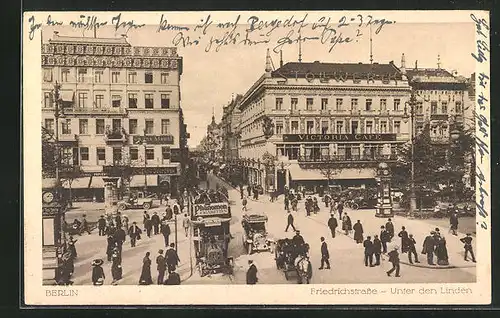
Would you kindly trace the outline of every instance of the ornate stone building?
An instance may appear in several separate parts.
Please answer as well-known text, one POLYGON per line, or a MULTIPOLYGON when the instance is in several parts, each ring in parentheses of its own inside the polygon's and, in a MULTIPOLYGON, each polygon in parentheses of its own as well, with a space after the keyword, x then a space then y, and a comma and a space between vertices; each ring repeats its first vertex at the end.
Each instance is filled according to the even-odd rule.
POLYGON ((380 161, 393 162, 399 146, 409 140, 409 124, 405 114, 405 106, 409 99, 411 90, 406 78, 392 62, 385 64, 366 64, 326 63, 317 61, 310 63, 286 63, 273 71, 268 53, 264 74, 249 89, 240 101, 241 119, 241 157, 245 162, 249 182, 260 184, 266 189, 283 190, 284 184, 292 187, 303 186, 307 188, 330 184, 361 187, 375 184, 375 168, 380 161))
POLYGON ((160 189, 166 191, 175 190, 177 181, 182 171, 180 162, 187 146, 185 140, 188 136, 183 119, 181 107, 180 83, 182 71, 182 58, 177 53, 176 48, 166 47, 134 47, 124 38, 100 38, 59 36, 56 32, 52 38, 42 45, 42 126, 52 134, 55 130, 55 104, 53 92, 55 82, 61 84, 59 104, 65 117, 59 119, 59 140, 64 152, 73 158, 73 165, 81 168, 81 175, 72 182, 73 190, 83 189, 98 197, 103 195, 102 189, 104 185, 102 178, 123 170, 118 168, 127 167, 131 175, 121 182, 132 188, 160 189))
POLYGON ((452 73, 440 67, 439 61, 437 68, 418 68, 416 64, 412 69, 406 68, 403 53, 401 64, 401 71, 408 77, 410 85, 414 91, 417 101, 414 109, 415 121, 415 129, 417 133, 422 131, 424 124, 429 122, 431 138, 434 142, 446 144, 450 142, 450 133, 455 125, 463 125, 471 121, 470 111, 473 107, 470 102, 468 88, 469 87, 467 79, 452 73))

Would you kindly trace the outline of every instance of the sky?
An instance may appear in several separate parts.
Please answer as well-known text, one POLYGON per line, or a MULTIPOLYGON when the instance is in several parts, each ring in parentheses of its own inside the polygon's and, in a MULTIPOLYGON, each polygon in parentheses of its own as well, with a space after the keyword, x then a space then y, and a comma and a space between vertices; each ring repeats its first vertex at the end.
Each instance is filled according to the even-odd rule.
MULTIPOLYGON (((270 49, 274 67, 279 67, 280 54, 274 52, 277 41, 290 31, 295 29, 278 28, 271 35, 267 36, 265 30, 259 34, 252 32, 252 41, 262 38, 271 40, 268 44, 248 45, 223 45, 217 53, 213 45, 209 52, 205 52, 211 36, 221 36, 225 30, 209 29, 197 46, 178 47, 178 53, 183 59, 183 73, 181 79, 181 105, 191 137, 188 143, 190 147, 195 147, 206 133, 206 127, 210 123, 213 110, 217 122, 220 121, 223 106, 229 103, 233 95, 244 94, 257 79, 265 72, 266 50, 270 49)), ((376 26, 372 27, 372 51, 374 62, 385 63, 392 61, 399 67, 401 62, 401 53, 405 54, 407 68, 413 67, 418 59, 418 67, 436 68, 440 55, 441 67, 467 77, 474 72, 475 65, 470 53, 474 51, 475 32, 473 23, 399 23, 385 24, 377 35, 376 26)), ((350 35, 354 40, 350 43, 339 43, 329 52, 330 44, 322 44, 318 41, 306 41, 302 43, 302 62, 324 62, 369 63, 370 47, 370 28, 365 26, 360 28, 352 24, 336 31, 342 32, 344 38, 350 35)), ((180 32, 171 30, 157 32, 158 25, 154 24, 135 29, 130 29, 127 33, 128 42, 133 46, 173 46, 174 36, 180 32)), ((60 36, 80 36, 93 37, 93 31, 84 31, 68 26, 46 27, 42 28, 44 42, 57 30, 60 36)), ((283 63, 298 61, 298 44, 293 43, 282 47, 283 63)), ((113 27, 98 28, 97 37, 120 37, 124 32, 113 27)), ((316 36, 321 34, 321 27, 313 31, 309 28, 303 28, 302 36, 316 36)), ((184 36, 191 35, 193 41, 201 31, 194 32, 194 25, 187 25, 190 31, 183 31, 184 36)), ((235 30, 244 34, 249 25, 241 23, 235 30)))

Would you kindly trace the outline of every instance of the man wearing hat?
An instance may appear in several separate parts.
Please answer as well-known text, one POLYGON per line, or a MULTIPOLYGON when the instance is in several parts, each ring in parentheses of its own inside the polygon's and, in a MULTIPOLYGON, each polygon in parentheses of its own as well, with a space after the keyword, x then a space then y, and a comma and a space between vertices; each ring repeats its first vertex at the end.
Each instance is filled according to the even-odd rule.
POLYGON ((166 221, 162 221, 160 232, 161 232, 164 238, 165 246, 165 248, 168 248, 169 246, 169 236, 171 232, 170 228, 167 222, 166 221))
POLYGON ((142 231, 137 225, 135 221, 134 221, 131 227, 129 228, 128 233, 130 237, 131 241, 131 247, 135 247, 136 245, 136 240, 140 239, 140 235, 142 232, 142 231))
POLYGON ((156 212, 154 212, 152 218, 151 216, 151 220, 153 227, 153 231, 154 235, 160 234, 159 233, 160 219, 156 212))
POLYGON ((98 224, 99 236, 103 236, 105 235, 106 221, 103 215, 101 215, 98 221, 98 224))
POLYGON ((163 255, 163 249, 159 249, 158 254, 159 254, 156 259, 158 274, 157 284, 159 285, 163 284, 164 280, 164 277, 166 269, 166 260, 164 256, 163 255))
POLYGON ((336 218, 335 217, 333 213, 332 213, 327 223, 329 228, 331 232, 332 238, 335 238, 336 232, 336 228, 338 227, 338 223, 336 218))
POLYGON ((105 277, 104 271, 102 267, 103 261, 102 259, 95 259, 92 263, 93 268, 92 273, 92 284, 98 286, 103 285, 105 277))
POLYGON ((255 265, 254 263, 253 265, 253 260, 248 260, 249 267, 246 274, 246 283, 250 285, 256 284, 258 282, 257 273, 258 271, 255 265))
POLYGON ((460 241, 465 244, 464 246, 465 252, 464 256, 464 260, 467 261, 467 257, 469 252, 470 252, 472 259, 473 262, 476 262, 474 253, 472 247, 472 241, 473 239, 470 232, 465 235, 467 236, 460 239, 460 241))
POLYGON ((175 249, 175 244, 173 243, 172 242, 166 252, 166 262, 169 272, 170 274, 170 272, 175 270, 177 265, 180 263, 180 260, 176 250, 175 249))
POLYGON ((434 252, 436 245, 436 241, 435 237, 436 235, 435 231, 431 231, 430 234, 425 239, 423 243, 423 247, 422 254, 426 254, 427 255, 427 259, 428 265, 435 265, 434 262, 434 252))
POLYGON ((285 232, 287 232, 289 227, 291 226, 294 231, 296 231, 295 227, 293 223, 294 223, 294 218, 290 211, 286 212, 288 213, 287 220, 287 225, 285 229, 285 232))
POLYGON ((295 235, 292 239, 293 244, 298 247, 299 247, 306 243, 305 242, 304 238, 300 235, 300 230, 296 230, 296 234, 295 235))
POLYGON ((415 244, 416 246, 416 242, 413 236, 413 234, 409 234, 408 241, 407 239, 408 249, 408 253, 409 263, 412 264, 413 264, 412 255, 413 255, 415 259, 415 263, 420 263, 419 259, 418 261, 418 256, 417 254, 415 244))
POLYGON ((392 264, 392 268, 388 271, 387 270, 387 275, 390 276, 391 276, 392 272, 396 271, 396 273, 395 277, 400 277, 400 263, 398 249, 400 247, 396 246, 395 246, 392 251, 388 253, 389 258, 389 262, 392 264))

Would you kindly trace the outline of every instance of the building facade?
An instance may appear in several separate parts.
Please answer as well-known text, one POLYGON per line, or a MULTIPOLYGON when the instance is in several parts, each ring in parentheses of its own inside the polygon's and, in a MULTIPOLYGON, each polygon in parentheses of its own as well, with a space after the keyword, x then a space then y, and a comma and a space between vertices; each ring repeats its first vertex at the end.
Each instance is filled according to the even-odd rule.
POLYGON ((223 115, 221 121, 221 126, 223 142, 223 158, 227 161, 233 161, 239 157, 238 151, 239 147, 239 141, 240 135, 239 130, 241 113, 239 109, 239 103, 243 96, 239 94, 227 105, 223 109, 223 115))
POLYGON ((245 163, 249 183, 261 184, 265 189, 282 191, 285 185, 292 187, 303 186, 307 188, 330 184, 363 187, 375 184, 375 167, 381 161, 390 162, 395 160, 398 147, 409 141, 409 122, 405 111, 411 89, 406 78, 394 64, 365 64, 323 63, 318 61, 311 63, 288 63, 273 71, 268 54, 265 72, 244 95, 240 103, 241 117, 241 157, 245 163))
POLYGON ((446 144, 450 142, 450 134, 455 126, 460 126, 469 125, 471 120, 471 110, 473 107, 470 102, 468 89, 469 87, 467 79, 441 68, 438 64, 438 68, 418 68, 416 64, 413 69, 406 69, 403 54, 401 69, 402 73, 408 77, 410 85, 415 93, 416 103, 414 110, 415 127, 416 133, 421 132, 425 124, 429 124, 431 139, 436 143, 441 143, 446 144))
POLYGON ((73 159, 73 165, 80 168, 81 176, 73 181, 73 188, 94 189, 94 196, 99 196, 104 185, 101 177, 116 173, 118 167, 129 167, 130 176, 120 181, 127 187, 136 188, 149 187, 161 187, 165 191, 174 191, 181 172, 181 159, 186 143, 181 140, 187 137, 181 109, 180 83, 182 72, 182 58, 177 53, 176 48, 164 47, 135 47, 128 43, 125 37, 112 39, 65 37, 55 33, 53 38, 42 44, 42 125, 49 132, 55 132, 55 103, 53 91, 55 82, 61 84, 59 104, 65 117, 59 119, 59 143, 63 152, 73 159))

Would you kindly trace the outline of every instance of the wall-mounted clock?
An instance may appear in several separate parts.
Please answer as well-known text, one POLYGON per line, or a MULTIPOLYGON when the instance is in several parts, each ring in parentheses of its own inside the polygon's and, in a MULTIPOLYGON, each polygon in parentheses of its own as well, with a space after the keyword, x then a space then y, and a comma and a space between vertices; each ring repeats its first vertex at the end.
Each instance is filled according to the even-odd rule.
POLYGON ((48 191, 47 191, 42 194, 42 198, 43 202, 48 203, 49 203, 53 202, 54 198, 54 194, 52 192, 48 191))

